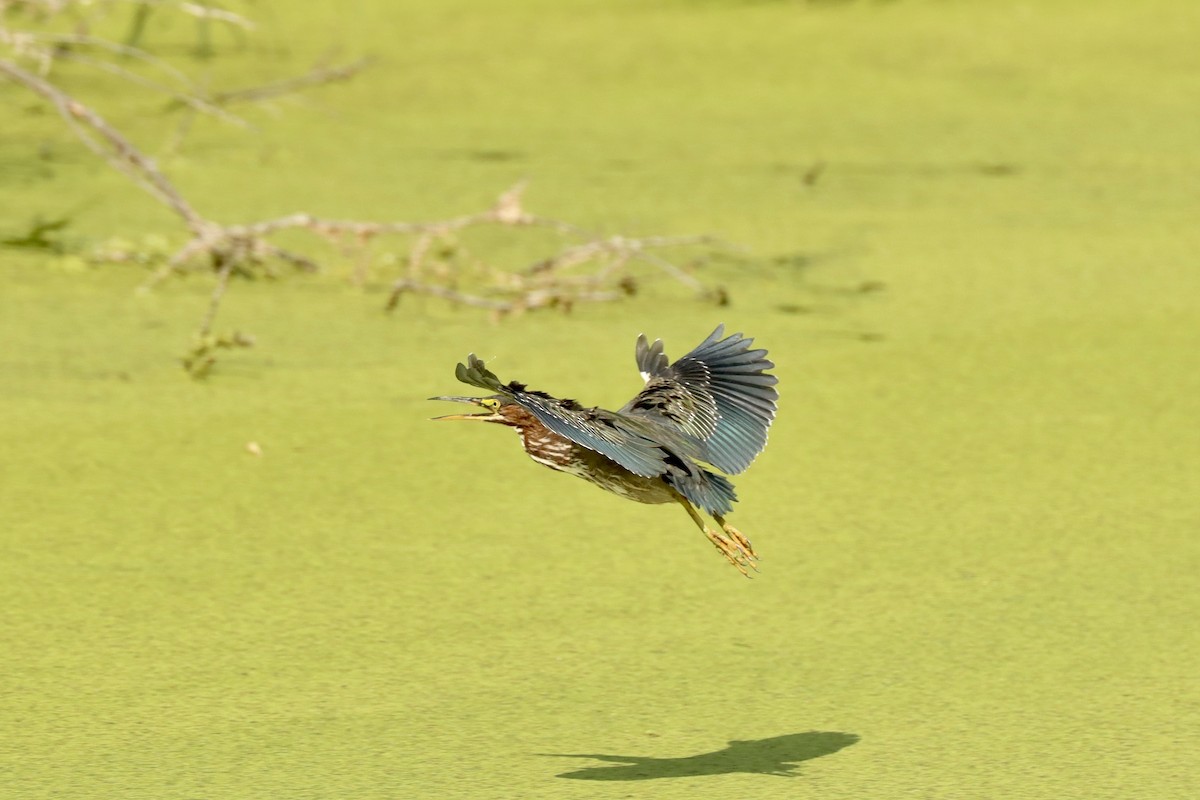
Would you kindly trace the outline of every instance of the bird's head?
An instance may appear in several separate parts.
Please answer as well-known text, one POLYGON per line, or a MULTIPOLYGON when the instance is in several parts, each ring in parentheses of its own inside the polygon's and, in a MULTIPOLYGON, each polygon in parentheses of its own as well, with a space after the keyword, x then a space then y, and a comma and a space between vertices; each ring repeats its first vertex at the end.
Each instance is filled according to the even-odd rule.
POLYGON ((469 404, 478 407, 482 411, 475 413, 465 413, 444 415, 432 419, 436 420, 465 420, 497 423, 517 427, 519 419, 527 415, 519 406, 500 396, 476 397, 441 396, 429 399, 469 404))

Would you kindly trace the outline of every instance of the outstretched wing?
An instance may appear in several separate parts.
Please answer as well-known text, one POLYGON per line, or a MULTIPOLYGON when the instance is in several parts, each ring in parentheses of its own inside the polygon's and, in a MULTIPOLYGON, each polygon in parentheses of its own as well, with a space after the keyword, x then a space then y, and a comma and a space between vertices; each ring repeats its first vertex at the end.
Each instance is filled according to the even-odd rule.
POLYGON ((724 326, 720 325, 700 345, 672 364, 666 357, 661 340, 650 344, 643 334, 637 342, 637 362, 647 386, 618 413, 647 419, 682 432, 700 448, 704 460, 726 473, 735 474, 744 471, 765 446, 769 428, 775 417, 778 394, 775 388, 777 378, 764 372, 774 366, 763 349, 750 350, 753 341, 736 332, 724 339, 724 326))
POLYGON ((549 429, 581 446, 601 454, 640 476, 651 477, 667 473, 667 454, 660 444, 639 432, 639 420, 623 419, 617 414, 597 408, 585 408, 572 400, 554 398, 546 393, 527 389, 525 385, 515 382, 504 384, 488 369, 483 361, 471 353, 466 364, 458 364, 455 375, 461 382, 494 392, 523 407, 549 429))

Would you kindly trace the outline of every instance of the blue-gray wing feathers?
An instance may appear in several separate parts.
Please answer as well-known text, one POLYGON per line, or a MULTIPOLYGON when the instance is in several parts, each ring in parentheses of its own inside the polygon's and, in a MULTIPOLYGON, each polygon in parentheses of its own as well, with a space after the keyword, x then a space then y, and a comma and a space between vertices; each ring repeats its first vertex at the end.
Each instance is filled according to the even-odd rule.
POLYGON ((475 354, 470 354, 466 365, 458 364, 456 375, 460 381, 500 394, 526 409, 550 430, 614 461, 639 476, 650 477, 660 475, 666 471, 663 450, 659 444, 634 430, 631 421, 622 420, 619 415, 597 408, 584 408, 574 401, 556 399, 542 392, 532 391, 518 383, 503 384, 475 354))
POLYGON ((774 366, 763 349, 751 349, 753 340, 736 333, 724 338, 724 326, 719 326, 700 345, 673 363, 667 359, 660 339, 650 344, 644 335, 639 337, 636 354, 638 366, 647 382, 646 387, 622 409, 620 413, 640 416, 680 430, 700 449, 702 459, 728 474, 743 472, 765 446, 769 429, 775 416, 778 397, 776 377, 764 372, 774 366))

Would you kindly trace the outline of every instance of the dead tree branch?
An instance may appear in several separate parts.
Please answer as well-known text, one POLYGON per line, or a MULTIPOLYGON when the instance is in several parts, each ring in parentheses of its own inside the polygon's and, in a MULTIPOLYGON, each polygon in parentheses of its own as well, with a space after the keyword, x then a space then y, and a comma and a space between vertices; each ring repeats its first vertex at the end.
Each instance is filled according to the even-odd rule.
POLYGON ((116 168, 132 178, 152 195, 182 218, 193 235, 200 236, 208 224, 183 197, 152 161, 93 110, 43 79, 6 60, 0 60, 0 73, 23 85, 52 103, 67 123, 90 148, 116 168))
POLYGON ((340 67, 317 67, 304 74, 259 86, 236 90, 213 93, 209 99, 217 106, 228 106, 236 103, 257 102, 300 91, 310 87, 348 80, 373 63, 373 58, 364 58, 340 67))
MULTIPOLYGON (((272 274, 272 262, 282 262, 307 273, 319 270, 317 258, 277 245, 271 237, 301 230, 358 256, 353 279, 362 284, 371 274, 371 244, 384 236, 411 240, 410 244, 388 251, 389 264, 400 263, 403 276, 393 279, 385 308, 393 310, 404 295, 422 295, 488 311, 494 319, 541 309, 569 311, 578 303, 611 302, 637 293, 641 278, 632 271, 633 264, 644 264, 703 298, 720 303, 727 301, 723 288, 706 286, 687 269, 666 257, 664 252, 687 250, 707 255, 730 246, 709 236, 602 236, 568 222, 531 213, 523 206, 524 181, 503 193, 489 209, 446 219, 425 222, 334 219, 301 212, 250 223, 222 224, 203 216, 183 195, 152 160, 95 111, 45 78, 0 58, 0 74, 49 101, 86 145, 120 170, 181 219, 190 236, 145 283, 148 287, 175 273, 198 270, 215 272, 216 283, 183 364, 196 377, 209 372, 218 349, 250 346, 252 338, 237 332, 219 337, 212 332, 222 302, 233 279, 239 275, 272 274), (540 230, 558 240, 554 253, 522 268, 506 268, 472 257, 464 238, 471 229, 540 230)), ((304 76, 256 88, 211 96, 192 108, 260 100, 316 84, 349 78, 367 63, 363 60, 339 69, 316 70, 304 76)), ((104 259, 142 263, 147 260, 131 254, 107 253, 104 259)))

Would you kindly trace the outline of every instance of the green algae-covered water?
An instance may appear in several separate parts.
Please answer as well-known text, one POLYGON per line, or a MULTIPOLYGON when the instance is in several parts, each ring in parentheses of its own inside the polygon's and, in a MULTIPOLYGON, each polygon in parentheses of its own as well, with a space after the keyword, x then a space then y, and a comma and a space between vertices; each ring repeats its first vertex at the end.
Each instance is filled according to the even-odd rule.
MULTIPOLYGON (((218 326, 252 329, 260 346, 228 355, 209 382, 189 382, 176 364, 210 289, 197 278, 134 294, 143 275, 127 265, 79 271, 67 261, 0 249, 0 721, 0 796, 16 798, 1187 798, 1199 795, 1200 429, 1200 192, 1200 15, 1191 3, 522 3, 336 3, 269 15, 267 37, 279 69, 300 69, 331 45, 382 59, 352 83, 315 92, 251 134, 204 122, 165 167, 204 212, 232 222, 302 209, 341 217, 426 218, 472 210, 524 175, 537 210, 615 231, 719 234, 754 248, 752 266, 715 268, 734 300, 726 309, 690 302, 664 286, 627 303, 491 324, 475 314, 417 302, 385 317, 379 295, 348 288, 338 276, 234 286, 218 326), (611 408, 638 390, 632 343, 645 330, 680 355, 720 321, 757 337, 777 361, 782 401, 768 450, 738 482, 737 522, 764 556, 762 575, 745 581, 723 562, 678 508, 637 506, 530 463, 509 431, 428 423, 442 409, 423 398, 458 391, 453 365, 474 350, 504 378, 611 408)), ((171 218, 86 155, 15 86, 0 86, 9 135, 0 139, 0 219, 7 228, 75 207, 74 236, 175 234, 171 218)), ((91 98, 152 146, 163 122, 130 100, 91 98)), ((215 74, 253 84, 264 54, 232 50, 211 63, 215 74)))

